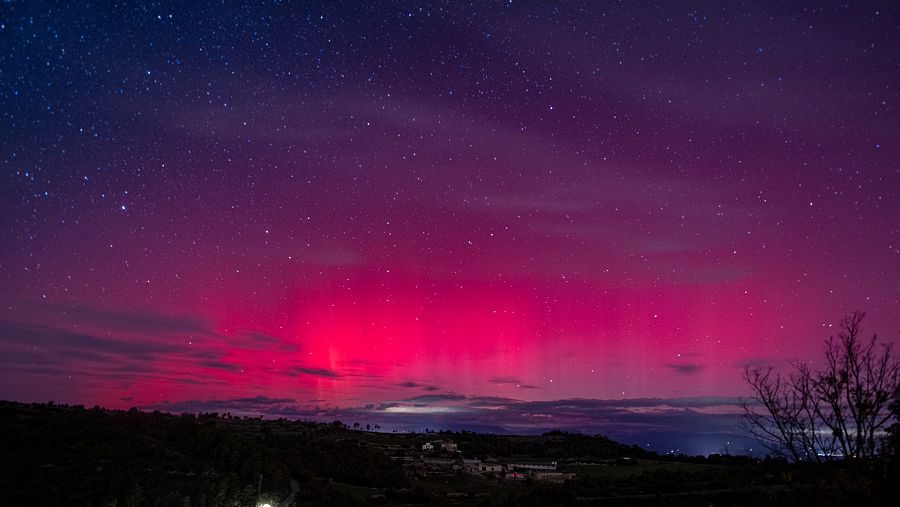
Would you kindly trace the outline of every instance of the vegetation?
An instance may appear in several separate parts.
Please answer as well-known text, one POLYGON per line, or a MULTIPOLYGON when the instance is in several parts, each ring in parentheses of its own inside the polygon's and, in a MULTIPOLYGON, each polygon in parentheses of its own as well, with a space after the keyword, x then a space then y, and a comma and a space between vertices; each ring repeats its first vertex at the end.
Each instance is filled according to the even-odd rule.
POLYGON ((158 412, 112 411, 45 404, 21 404, 1 402, 0 413, 0 452, 6 459, 0 478, 0 505, 92 505, 96 506, 189 505, 256 505, 258 499, 275 499, 287 497, 292 477, 302 486, 297 500, 353 505, 353 499, 337 491, 329 481, 341 481, 361 485, 408 486, 401 471, 382 452, 332 437, 347 430, 306 423, 229 418, 211 414, 175 416, 158 412), (275 429, 286 430, 277 435, 275 429))
POLYGON ((624 456, 635 457, 650 457, 649 453, 636 446, 628 447, 601 435, 593 436, 557 431, 548 432, 541 436, 514 436, 483 434, 466 431, 457 433, 439 432, 421 441, 451 437, 466 453, 480 458, 497 457, 528 457, 534 459, 558 459, 562 457, 571 461, 607 460, 624 456))
POLYGON ((861 335, 861 325, 865 313, 857 312, 843 318, 838 336, 829 338, 825 344, 825 365, 821 371, 814 371, 805 363, 793 363, 793 371, 784 376, 770 367, 749 367, 743 376, 752 390, 752 397, 742 402, 747 428, 774 453, 789 457, 796 461, 828 461, 836 458, 858 460, 874 459, 880 451, 881 433, 892 417, 889 405, 897 396, 900 379, 900 364, 893 354, 892 344, 878 343, 876 335, 866 342, 861 335))
MULTIPOLYGON (((869 461, 865 467, 846 461, 821 464, 793 463, 783 459, 759 460, 744 456, 677 457, 659 456, 597 436, 552 432, 539 436, 502 436, 471 433, 381 433, 353 430, 339 422, 324 424, 296 421, 233 417, 227 414, 174 415, 47 404, 0 403, 0 454, 6 458, 0 472, 0 505, 167 506, 191 507, 256 505, 262 500, 274 505, 289 494, 291 479, 300 485, 293 505, 570 505, 682 505, 715 504, 870 505, 884 503, 896 493, 889 474, 898 469, 895 464, 869 461), (420 452, 422 442, 438 439, 453 439, 467 457, 556 459, 562 472, 574 472, 577 476, 561 485, 529 480, 504 480, 496 475, 477 477, 460 473, 417 475, 405 470, 401 463, 420 452)), ((900 429, 894 427, 891 434, 896 438, 900 429)))

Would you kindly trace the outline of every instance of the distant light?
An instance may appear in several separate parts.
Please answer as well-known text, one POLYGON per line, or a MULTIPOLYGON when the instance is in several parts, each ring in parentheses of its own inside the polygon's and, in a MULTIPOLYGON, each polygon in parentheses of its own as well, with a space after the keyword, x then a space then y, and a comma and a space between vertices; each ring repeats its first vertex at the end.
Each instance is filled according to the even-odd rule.
POLYGON ((264 504, 261 504, 257 507, 272 507, 271 504, 267 503, 262 503, 264 504))

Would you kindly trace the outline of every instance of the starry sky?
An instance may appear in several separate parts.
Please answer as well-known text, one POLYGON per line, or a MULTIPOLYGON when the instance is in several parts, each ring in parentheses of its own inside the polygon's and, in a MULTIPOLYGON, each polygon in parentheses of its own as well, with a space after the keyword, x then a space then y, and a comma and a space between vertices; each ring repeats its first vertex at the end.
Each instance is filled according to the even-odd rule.
POLYGON ((653 434, 692 433, 709 448, 735 428, 734 399, 747 393, 740 375, 746 365, 821 360, 822 343, 845 312, 867 311, 865 330, 896 342, 900 328, 900 117, 900 10, 894 2, 435 2, 95 3, 3 2, 0 14, 0 399, 171 410, 206 410, 378 423, 387 428, 449 427, 525 433, 557 428, 601 432, 641 442, 653 434))

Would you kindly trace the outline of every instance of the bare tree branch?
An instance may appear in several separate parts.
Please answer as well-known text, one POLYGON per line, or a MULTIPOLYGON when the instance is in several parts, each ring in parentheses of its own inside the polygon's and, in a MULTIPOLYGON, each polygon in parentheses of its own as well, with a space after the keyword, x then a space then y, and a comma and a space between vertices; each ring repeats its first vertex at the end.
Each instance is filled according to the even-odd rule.
POLYGON ((865 342, 860 338, 861 322, 866 314, 855 312, 841 320, 841 330, 836 337, 829 337, 825 343, 825 365, 821 371, 814 371, 805 363, 792 363, 793 371, 785 377, 770 367, 753 367, 745 369, 744 378, 751 389, 752 397, 739 403, 744 412, 744 427, 776 454, 794 459, 815 461, 828 460, 840 455, 848 459, 866 459, 876 456, 879 451, 879 435, 893 417, 888 409, 900 380, 900 367, 891 344, 879 344, 876 336, 865 342))

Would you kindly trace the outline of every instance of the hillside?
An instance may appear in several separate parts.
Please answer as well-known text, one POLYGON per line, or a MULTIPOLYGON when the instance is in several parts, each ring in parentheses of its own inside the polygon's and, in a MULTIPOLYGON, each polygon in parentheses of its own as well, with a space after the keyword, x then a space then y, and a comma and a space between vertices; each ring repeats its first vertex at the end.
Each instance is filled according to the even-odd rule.
MULTIPOLYGON (((177 415, 56 405, 0 402, 0 450, 6 458, 0 476, 0 505, 191 506, 276 504, 290 494, 292 479, 298 487, 292 505, 427 504, 517 505, 570 504, 619 501, 630 504, 650 502, 664 494, 675 505, 726 498, 741 505, 762 494, 773 501, 785 501, 819 487, 802 471, 777 462, 761 463, 743 458, 693 459, 688 462, 669 461, 603 437, 552 432, 541 436, 501 436, 462 432, 395 434, 352 430, 337 421, 329 424, 233 417, 219 414, 177 415), (452 451, 422 451, 423 444, 451 442, 458 447, 452 451), (546 467, 545 471, 526 470, 521 467, 546 467)), ((872 484, 858 484, 851 488, 843 484, 832 492, 846 496, 865 486, 872 495, 872 484)))

